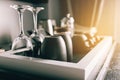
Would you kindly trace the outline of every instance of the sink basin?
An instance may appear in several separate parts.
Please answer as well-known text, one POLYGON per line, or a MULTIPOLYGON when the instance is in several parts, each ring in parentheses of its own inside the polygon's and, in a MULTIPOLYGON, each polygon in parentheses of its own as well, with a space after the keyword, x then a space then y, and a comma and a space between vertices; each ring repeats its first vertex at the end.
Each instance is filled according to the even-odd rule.
POLYGON ((110 36, 105 36, 103 40, 99 42, 96 46, 83 57, 81 58, 77 55, 73 56, 78 59, 76 59, 72 62, 59 61, 55 60, 51 60, 39 58, 24 56, 20 54, 18 55, 16 55, 17 53, 25 51, 29 51, 30 50, 26 48, 14 51, 7 51, 3 53, 0 54, 0 67, 6 69, 12 70, 25 73, 36 75, 43 75, 43 76, 59 78, 71 80, 90 80, 95 79, 95 78, 104 62, 106 58, 106 57, 109 53, 109 51, 112 45, 112 37, 110 36))

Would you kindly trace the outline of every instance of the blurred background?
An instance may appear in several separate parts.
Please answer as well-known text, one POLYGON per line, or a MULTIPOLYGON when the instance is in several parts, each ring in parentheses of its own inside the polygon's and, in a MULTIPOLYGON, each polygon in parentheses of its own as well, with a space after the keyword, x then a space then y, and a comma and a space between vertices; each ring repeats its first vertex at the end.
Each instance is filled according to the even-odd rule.
MULTIPOLYGON (((120 22, 120 15, 119 17, 120 11, 119 6, 120 0, 0 0, 0 44, 8 42, 10 42, 17 36, 19 32, 18 19, 18 15, 16 11, 14 9, 10 8, 10 5, 15 4, 22 4, 37 5, 42 6, 46 9, 42 11, 41 11, 38 16, 38 21, 41 20, 54 19, 56 22, 56 26, 60 26, 60 20, 64 17, 65 17, 67 13, 71 13, 75 20, 75 30, 81 30, 83 31, 88 30, 92 27, 94 27, 97 29, 97 33, 101 35, 108 35, 114 37, 112 38, 118 42, 120 42, 120 36, 119 38, 120 30, 120 25, 119 20, 120 22)), ((25 34, 29 35, 28 34, 27 31, 33 29, 33 22, 32 13, 28 11, 25 11, 24 16, 24 24, 25 34)))

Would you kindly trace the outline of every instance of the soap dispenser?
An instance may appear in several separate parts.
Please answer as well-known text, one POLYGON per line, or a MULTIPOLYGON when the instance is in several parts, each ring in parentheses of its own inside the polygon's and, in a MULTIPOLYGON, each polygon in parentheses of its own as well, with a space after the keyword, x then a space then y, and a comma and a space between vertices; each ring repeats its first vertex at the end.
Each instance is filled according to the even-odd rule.
POLYGON ((62 20, 61 18, 61 27, 63 27, 67 28, 69 33, 70 33, 71 37, 73 36, 74 32, 74 19, 69 12, 66 16, 66 18, 65 16, 62 20))

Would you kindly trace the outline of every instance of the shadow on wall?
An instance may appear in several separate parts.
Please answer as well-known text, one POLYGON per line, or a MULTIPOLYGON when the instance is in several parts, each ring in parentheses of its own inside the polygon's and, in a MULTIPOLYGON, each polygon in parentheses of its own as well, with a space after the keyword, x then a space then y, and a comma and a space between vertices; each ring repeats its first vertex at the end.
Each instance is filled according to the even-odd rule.
MULTIPOLYGON (((6 1, 0 0, 0 44, 6 43, 14 40, 14 38, 18 36, 19 32, 19 26, 18 19, 18 15, 16 11, 14 9, 10 8, 10 5, 17 4, 30 4, 28 3, 15 1, 11 1, 5 0, 6 1)), ((33 26, 32 13, 31 13, 27 11, 25 11, 24 16, 24 24, 25 34, 27 34, 27 32, 25 31, 30 30, 34 27, 33 26)))

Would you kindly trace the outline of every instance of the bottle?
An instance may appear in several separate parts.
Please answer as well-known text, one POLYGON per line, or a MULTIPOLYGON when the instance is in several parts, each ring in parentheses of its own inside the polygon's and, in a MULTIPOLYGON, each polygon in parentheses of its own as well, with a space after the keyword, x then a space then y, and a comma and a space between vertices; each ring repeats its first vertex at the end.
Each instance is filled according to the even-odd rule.
POLYGON ((67 28, 69 33, 70 33, 71 37, 73 36, 74 32, 74 19, 70 14, 69 12, 66 16, 67 17, 64 17, 61 21, 61 27, 66 27, 67 28))

